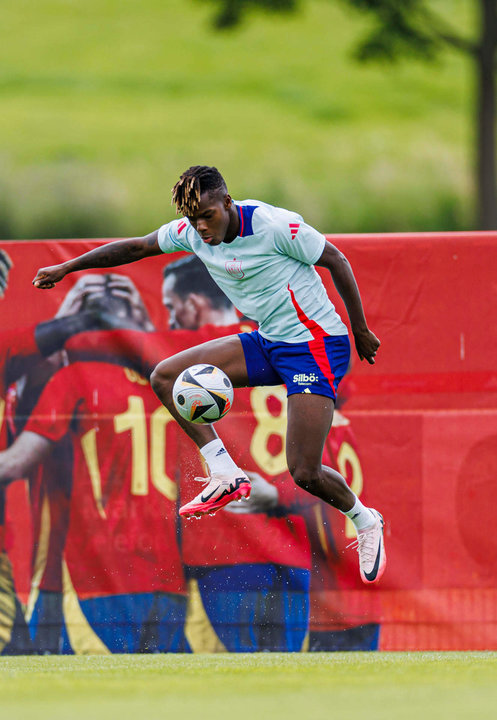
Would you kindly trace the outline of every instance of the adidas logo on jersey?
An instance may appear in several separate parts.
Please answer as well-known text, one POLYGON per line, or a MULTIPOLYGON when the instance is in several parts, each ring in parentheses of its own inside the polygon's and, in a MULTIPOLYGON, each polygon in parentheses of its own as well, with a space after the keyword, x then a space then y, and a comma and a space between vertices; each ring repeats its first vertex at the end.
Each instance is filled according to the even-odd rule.
POLYGON ((299 223, 290 223, 289 226, 291 234, 291 239, 294 240, 298 232, 300 225, 299 223))
POLYGON ((319 381, 319 377, 314 373, 307 374, 305 373, 301 373, 293 375, 293 382, 299 384, 306 384, 319 381))

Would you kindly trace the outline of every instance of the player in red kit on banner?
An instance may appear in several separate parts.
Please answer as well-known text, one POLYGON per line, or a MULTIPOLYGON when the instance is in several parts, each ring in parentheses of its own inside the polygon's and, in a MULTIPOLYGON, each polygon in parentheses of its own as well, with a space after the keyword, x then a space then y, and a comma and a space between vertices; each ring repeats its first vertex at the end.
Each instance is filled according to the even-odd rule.
POLYGON ((364 583, 379 581, 386 564, 383 536, 383 518, 375 509, 365 507, 338 472, 322 464, 323 447, 331 426, 338 384, 348 369, 351 348, 346 328, 331 302, 314 265, 327 269, 345 304, 359 357, 373 364, 380 342, 368 327, 355 277, 345 256, 297 214, 256 200, 234 201, 228 193, 226 183, 215 167, 193 166, 183 173, 173 189, 173 201, 184 218, 168 223, 147 236, 112 242, 59 265, 40 269, 32 283, 38 288, 51 288, 68 273, 94 267, 110 267, 165 253, 184 251, 197 255, 238 310, 259 323, 259 330, 212 341, 179 354, 160 363, 151 377, 152 385, 159 398, 199 448, 209 470, 205 489, 179 510, 184 517, 207 514, 228 502, 250 494, 250 480, 230 457, 212 426, 192 424, 178 416, 172 400, 172 387, 178 374, 194 363, 209 363, 224 370, 236 388, 286 384, 288 397, 288 418, 286 438, 286 462, 296 484, 341 511, 352 521, 357 531, 360 572, 364 583))
MULTIPOLYGON (((72 442, 73 466, 70 493, 70 514, 65 541, 62 574, 64 597, 65 634, 62 652, 134 652, 175 651, 184 649, 183 630, 186 606, 185 584, 176 536, 175 423, 153 394, 148 381, 133 370, 106 363, 85 362, 72 364, 58 371, 47 384, 23 431, 11 448, 0 455, 0 476, 5 482, 24 475, 47 458, 60 441, 68 435, 72 442)), ((33 623, 44 614, 42 604, 50 601, 49 592, 33 599, 33 623)), ((109 299, 103 296, 102 303, 108 306, 109 299)))
MULTIPOLYGON (((34 325, 0 332, 0 451, 5 450, 8 443, 6 394, 7 388, 20 377, 33 370, 47 357, 58 351, 72 334, 98 327, 109 326, 97 314, 85 312, 76 317, 61 317, 34 325)), ((2 611, 0 613, 0 650, 7 654, 32 652, 32 648, 21 608, 14 591, 14 581, 11 564, 7 553, 5 533, 5 491, 0 487, 0 595, 2 611)), ((9 256, 4 250, 0 249, 0 299, 4 296, 8 286, 8 276, 12 266, 9 256)))

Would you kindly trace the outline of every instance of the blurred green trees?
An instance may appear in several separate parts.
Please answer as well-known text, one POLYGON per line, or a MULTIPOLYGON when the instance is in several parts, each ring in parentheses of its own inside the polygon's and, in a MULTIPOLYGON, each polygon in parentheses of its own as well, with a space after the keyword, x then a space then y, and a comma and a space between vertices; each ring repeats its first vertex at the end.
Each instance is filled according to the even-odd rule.
MULTIPOLYGON (((220 167, 235 199, 255 197, 299 211, 311 223, 326 232, 376 232, 474 229, 472 213, 472 163, 469 159, 471 124, 466 80, 472 63, 462 53, 448 52, 430 66, 414 57, 411 62, 359 65, 348 51, 370 27, 369 16, 355 11, 347 1, 302 0, 292 12, 265 12, 270 5, 238 1, 233 7, 245 9, 248 18, 233 32, 220 32, 212 24, 213 4, 194 0, 38 0, 3 0, 0 28, 0 238, 140 235, 175 217, 169 191, 180 173, 191 164, 211 164, 220 167)), ((472 32, 475 20, 468 10, 475 0, 433 0, 459 27, 472 32)))
MULTIPOLYGON (((479 19, 477 30, 473 38, 460 31, 427 0, 339 0, 372 17, 372 25, 357 45, 355 55, 360 61, 394 61, 402 57, 414 56, 433 60, 444 47, 449 46, 468 55, 474 61, 475 75, 475 156, 477 199, 477 226, 481 229, 497 229, 497 187, 495 131, 496 121, 496 103, 495 80, 497 49, 497 3, 493 0, 474 0, 479 19)), ((220 28, 232 27, 241 21, 245 10, 251 5, 274 11, 292 11, 296 5, 296 0, 214 0, 218 5, 218 11, 213 23, 220 28)))

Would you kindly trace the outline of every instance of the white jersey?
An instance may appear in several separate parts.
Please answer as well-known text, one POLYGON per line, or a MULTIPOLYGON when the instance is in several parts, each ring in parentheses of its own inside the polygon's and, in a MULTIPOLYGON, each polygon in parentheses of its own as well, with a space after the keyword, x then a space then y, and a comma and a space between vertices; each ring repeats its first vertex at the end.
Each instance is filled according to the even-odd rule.
POLYGON ((268 340, 293 343, 309 341, 323 334, 336 335, 347 335, 347 329, 328 297, 321 279, 313 266, 322 255, 326 241, 324 236, 305 223, 301 215, 254 200, 235 202, 240 222, 239 235, 230 243, 222 243, 212 247, 204 242, 186 218, 175 220, 162 226, 158 232, 158 243, 164 253, 183 251, 196 254, 205 265, 214 280, 241 313, 259 323, 260 334, 268 340))

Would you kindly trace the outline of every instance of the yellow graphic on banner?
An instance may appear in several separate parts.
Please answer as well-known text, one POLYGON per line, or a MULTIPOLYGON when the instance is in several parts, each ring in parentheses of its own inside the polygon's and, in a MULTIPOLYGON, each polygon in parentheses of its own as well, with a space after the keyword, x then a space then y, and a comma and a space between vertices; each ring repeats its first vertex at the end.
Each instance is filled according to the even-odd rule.
MULTIPOLYGON (((363 488, 363 475, 360 460, 354 448, 348 442, 343 442, 339 450, 337 458, 338 471, 345 477, 352 491, 360 498, 363 488), (350 471, 352 476, 350 479, 350 471)), ((345 528, 345 535, 349 538, 355 538, 357 533, 351 520, 346 517, 345 528)))
POLYGON ((30 622, 32 614, 38 598, 39 592, 39 586, 44 573, 48 558, 51 522, 49 501, 47 495, 44 495, 42 505, 39 536, 37 540, 37 550, 34 562, 33 574, 27 608, 25 615, 26 622, 30 622))
POLYGON ((215 632, 204 608, 197 580, 193 579, 189 581, 189 591, 187 611, 185 626, 185 635, 193 653, 223 653, 228 651, 215 632))
POLYGON ((130 368, 124 368, 124 373, 127 379, 132 382, 145 386, 149 384, 149 381, 144 377, 134 370, 130 368))
POLYGON ((121 433, 129 431, 131 435, 132 455, 131 495, 143 496, 148 494, 148 468, 147 437, 146 416, 143 398, 136 396, 130 396, 128 399, 128 408, 124 413, 114 416, 114 426, 116 433, 121 433))
MULTIPOLYGON (((128 409, 114 417, 114 429, 117 434, 129 432, 131 444, 131 475, 130 494, 136 496, 146 496, 149 492, 149 468, 152 485, 170 501, 175 502, 178 495, 177 483, 167 474, 166 467, 167 450, 166 445, 167 425, 175 420, 164 407, 160 406, 150 416, 150 459, 148 452, 149 437, 147 427, 147 418, 143 398, 136 396, 128 396, 128 409)), ((98 513, 103 520, 107 518, 103 500, 102 483, 97 446, 97 428, 92 428, 81 439, 81 445, 86 462, 98 513)))
POLYGON ((322 507, 320 504, 313 505, 313 510, 315 517, 316 521, 316 525, 320 544, 326 556, 330 555, 329 554, 329 545, 326 536, 322 507))
POLYGON ((15 593, 12 567, 9 559, 5 553, 1 551, 0 556, 0 653, 9 642, 10 642, 16 614, 15 593))
POLYGON ((287 470, 285 445, 286 435, 286 408, 287 404, 286 391, 284 387, 277 386, 275 387, 256 387, 251 391, 250 400, 252 408, 257 424, 251 439, 250 450, 252 456, 262 470, 269 475, 277 475, 287 470), (281 405, 281 412, 277 415, 272 415, 268 408, 268 400, 271 396, 276 397, 281 405), (272 454, 268 448, 270 436, 277 436, 280 440, 280 451, 276 454, 272 454))
POLYGON ((86 462, 90 478, 93 493, 97 509, 99 514, 102 519, 106 519, 106 515, 102 500, 102 482, 97 453, 96 434, 97 430, 94 427, 81 437, 81 445, 86 462))
POLYGON ((64 560, 62 569, 63 571, 63 611, 65 622, 70 644, 75 654, 112 654, 106 646, 91 627, 82 610, 76 593, 74 589, 68 568, 64 560))
POLYGON ((153 484, 159 492, 173 502, 176 501, 178 494, 177 484, 168 476, 165 465, 166 457, 166 433, 168 424, 175 421, 171 414, 167 411, 165 407, 161 406, 151 414, 151 427, 151 479, 153 484))

